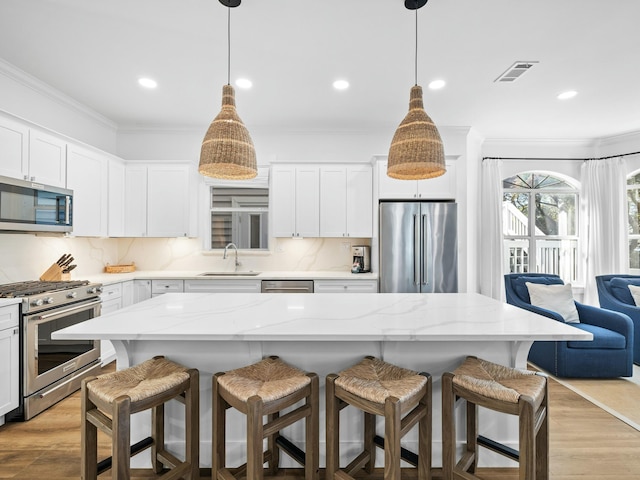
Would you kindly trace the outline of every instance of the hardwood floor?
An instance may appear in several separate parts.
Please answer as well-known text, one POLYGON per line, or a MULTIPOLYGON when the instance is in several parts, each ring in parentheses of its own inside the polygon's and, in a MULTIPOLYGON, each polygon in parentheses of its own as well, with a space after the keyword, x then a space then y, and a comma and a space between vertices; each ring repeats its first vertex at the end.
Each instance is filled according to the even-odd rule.
MULTIPOLYGON (((554 381, 550 379, 550 453, 550 478, 554 480, 612 480, 640 478, 640 432, 631 427, 554 381)), ((0 428, 0 478, 10 478, 18 480, 76 480, 80 478, 80 395, 76 393, 29 421, 22 423, 8 423, 0 428)), ((516 480, 516 471, 498 472, 486 469, 479 474, 482 478, 488 480, 516 480)), ((106 439, 101 433, 101 455, 109 455, 106 439)), ((288 479, 301 479, 296 475, 290 475, 288 479)), ((101 478, 110 478, 106 472, 101 478)), ((133 478, 156 478, 151 476, 133 478)))

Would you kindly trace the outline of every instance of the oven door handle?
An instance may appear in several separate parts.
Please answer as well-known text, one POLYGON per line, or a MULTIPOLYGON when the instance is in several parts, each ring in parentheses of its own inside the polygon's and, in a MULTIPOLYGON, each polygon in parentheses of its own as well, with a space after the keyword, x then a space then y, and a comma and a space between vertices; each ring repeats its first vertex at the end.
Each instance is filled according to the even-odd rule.
POLYGON ((57 317, 84 310, 87 310, 97 305, 101 305, 101 300, 100 299, 87 303, 83 303, 70 308, 65 309, 61 310, 56 310, 49 313, 38 316, 38 320, 42 321, 47 320, 54 317, 57 317))

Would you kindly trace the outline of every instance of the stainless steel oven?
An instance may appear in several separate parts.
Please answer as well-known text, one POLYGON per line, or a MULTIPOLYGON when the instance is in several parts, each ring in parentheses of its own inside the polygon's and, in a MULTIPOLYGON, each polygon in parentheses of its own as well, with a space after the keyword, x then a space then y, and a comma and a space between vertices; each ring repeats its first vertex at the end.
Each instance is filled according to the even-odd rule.
MULTIPOLYGON (((78 282, 26 282, 10 285, 30 285, 27 295, 19 291, 11 296, 23 296, 21 307, 20 330, 20 371, 21 384, 20 407, 7 415, 7 420, 28 420, 78 389, 83 378, 97 373, 100 368, 100 342, 96 340, 52 340, 52 333, 60 329, 100 316, 101 306, 100 294, 101 286, 84 281, 78 282), (33 293, 34 288, 46 289, 37 293, 33 293)), ((3 289, 9 286, 0 286, 0 296, 3 289)))

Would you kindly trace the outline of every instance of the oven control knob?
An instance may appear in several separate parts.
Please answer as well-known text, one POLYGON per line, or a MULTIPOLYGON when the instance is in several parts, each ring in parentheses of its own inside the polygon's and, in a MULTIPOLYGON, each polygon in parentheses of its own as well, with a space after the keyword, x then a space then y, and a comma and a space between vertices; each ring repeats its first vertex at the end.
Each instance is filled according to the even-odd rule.
POLYGON ((91 289, 90 287, 87 291, 88 294, 93 294, 97 293, 97 288, 93 287, 91 289))
POLYGON ((35 300, 31 302, 31 305, 34 306, 42 306, 44 303, 43 299, 40 298, 40 299, 35 300))
POLYGON ((54 302, 54 301, 53 297, 48 297, 44 299, 44 302, 47 304, 53 304, 54 302))
POLYGON ((75 292, 71 292, 67 294, 67 298, 72 299, 76 298, 77 296, 77 292, 73 291, 75 292))

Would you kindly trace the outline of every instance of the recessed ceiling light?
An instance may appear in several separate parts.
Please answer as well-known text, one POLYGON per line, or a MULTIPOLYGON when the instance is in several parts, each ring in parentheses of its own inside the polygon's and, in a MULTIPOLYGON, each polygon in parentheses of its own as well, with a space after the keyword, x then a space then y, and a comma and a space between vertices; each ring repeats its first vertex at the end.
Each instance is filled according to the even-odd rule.
POLYGON ((157 87, 157 82, 154 80, 150 78, 139 78, 138 81, 139 85, 140 85, 146 88, 152 89, 157 87))
POLYGON ((557 97, 558 99, 563 100, 572 98, 576 96, 577 94, 577 92, 572 90, 571 91, 567 91, 559 94, 557 97))
POLYGON ((349 82, 345 80, 337 80, 333 82, 333 87, 338 90, 346 90, 349 86, 349 82))
POLYGON ((447 83, 443 80, 439 79, 440 80, 435 80, 429 83, 428 87, 431 89, 439 89, 443 88, 446 84, 447 83))
POLYGON ((238 88, 247 89, 251 88, 252 87, 252 83, 249 79, 243 78, 238 78, 235 83, 238 88))

